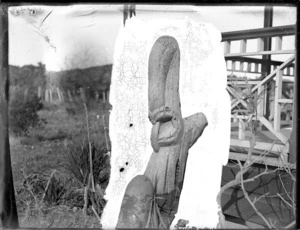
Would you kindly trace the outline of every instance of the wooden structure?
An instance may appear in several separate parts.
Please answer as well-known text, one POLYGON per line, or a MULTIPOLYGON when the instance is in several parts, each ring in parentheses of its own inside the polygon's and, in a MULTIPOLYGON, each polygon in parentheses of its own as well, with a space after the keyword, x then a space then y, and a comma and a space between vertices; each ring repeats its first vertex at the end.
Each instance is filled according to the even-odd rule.
MULTIPOLYGON (((266 150, 270 149, 272 153, 282 150, 285 155, 289 152, 289 145, 288 141, 290 133, 283 130, 282 125, 281 113, 283 104, 293 104, 293 99, 282 97, 283 76, 290 76, 294 72, 295 50, 282 50, 282 39, 286 36, 295 35, 295 25, 289 26, 274 27, 266 29, 258 29, 243 31, 223 33, 223 37, 225 57, 227 63, 231 63, 231 67, 228 68, 229 71, 256 74, 260 75, 264 65, 270 65, 272 70, 264 79, 253 81, 248 81, 248 85, 251 85, 251 93, 255 93, 259 94, 259 98, 256 109, 257 113, 257 119, 272 135, 268 144, 267 141, 262 142, 258 141, 256 147, 261 150, 266 150), (275 82, 274 109, 274 119, 273 123, 265 117, 267 101, 265 99, 266 90, 268 86, 273 80, 275 82), (262 59, 252 58, 245 56, 255 56, 265 54, 273 55, 284 54, 292 54, 285 62, 271 61, 266 62, 262 59), (276 50, 265 51, 261 49, 264 37, 276 37, 276 50), (258 45, 258 52, 246 52, 247 39, 257 39, 258 45), (240 53, 230 53, 230 42, 240 40, 240 53), (239 62, 239 68, 236 67, 239 62), (275 144, 271 143, 275 141, 275 144)), ((238 141, 233 137, 230 145, 240 147, 249 147, 249 143, 246 139, 245 120, 249 119, 249 116, 243 113, 247 108, 247 103, 245 102, 246 96, 236 91, 232 85, 236 85, 239 89, 247 86, 245 80, 237 80, 233 81, 229 79, 227 88, 232 97, 232 118, 238 122, 239 129, 238 134, 238 141), (242 110, 238 108, 243 108, 242 110)), ((278 166, 279 162, 274 162, 269 159, 268 164, 278 166)))
MULTIPOLYGON (((296 26, 292 25, 272 27, 266 21, 273 21, 265 17, 265 24, 265 28, 222 33, 222 41, 224 45, 224 54, 228 71, 234 73, 243 73, 247 76, 253 74, 260 76, 257 80, 233 79, 229 77, 227 89, 232 99, 231 107, 232 111, 232 124, 230 154, 229 164, 223 168, 222 186, 234 179, 240 167, 236 165, 236 160, 245 161, 247 157, 247 152, 250 146, 250 132, 246 125, 251 120, 255 120, 258 127, 255 146, 253 152, 253 159, 259 159, 244 179, 250 178, 264 171, 267 164, 270 171, 280 166, 281 170, 262 176, 255 181, 244 185, 252 201, 268 191, 269 195, 259 200, 256 205, 265 217, 276 221, 276 227, 284 227, 296 219, 295 214, 290 206, 277 195, 284 194, 290 198, 295 196, 295 184, 290 175, 287 171, 294 173, 296 154, 296 143, 295 138, 297 125, 296 120, 297 115, 296 108, 293 103, 296 98, 296 92, 297 88, 294 81, 294 91, 291 98, 284 98, 282 92, 285 76, 296 79, 295 62, 295 49, 287 50, 282 48, 283 40, 288 36, 295 36, 296 26), (249 93, 258 97, 257 104, 252 104, 255 115, 249 113, 249 93), (254 38, 257 42, 257 52, 247 52, 247 42, 254 38), (289 54, 288 58, 283 62, 271 60, 270 56, 281 54, 289 54), (232 42, 240 42, 240 51, 232 54, 231 47, 232 42), (271 49, 271 41, 275 41, 275 49, 271 49), (270 91, 273 92, 274 98, 271 102, 270 91), (259 157, 261 153, 266 153, 264 157, 259 157), (262 58, 252 58, 258 55, 262 58)), ((234 187, 226 191, 222 198, 222 209, 225 214, 245 223, 249 221, 261 225, 265 225, 262 219, 258 216, 245 198, 240 188, 234 187)), ((271 17, 273 16, 265 12, 265 16, 271 17)), ((289 203, 295 202, 288 198, 289 203)))

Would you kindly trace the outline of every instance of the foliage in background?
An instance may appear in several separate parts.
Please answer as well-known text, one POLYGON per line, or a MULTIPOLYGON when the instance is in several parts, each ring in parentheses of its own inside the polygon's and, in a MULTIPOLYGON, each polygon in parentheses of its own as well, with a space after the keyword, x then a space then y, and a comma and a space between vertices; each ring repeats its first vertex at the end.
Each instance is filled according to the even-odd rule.
POLYGON ((46 86, 46 72, 45 65, 39 62, 37 66, 31 65, 25 65, 21 67, 9 65, 9 73, 10 79, 9 77, 10 85, 10 95, 13 96, 16 92, 20 91, 24 92, 27 88, 29 94, 33 93, 33 92, 37 93, 37 89, 38 87, 45 88, 46 86))
POLYGON ((40 98, 37 97, 37 95, 30 95, 27 100, 24 100, 24 97, 22 93, 19 93, 14 96, 10 102, 9 113, 9 121, 10 129, 15 135, 19 136, 23 135, 27 135, 30 128, 36 127, 42 125, 45 121, 39 117, 38 113, 43 107, 44 106, 40 98))
POLYGON ((60 78, 59 76, 60 82, 59 82, 61 89, 65 92, 66 96, 69 91, 73 97, 80 97, 80 88, 82 88, 87 98, 87 103, 91 99, 96 99, 96 92, 98 92, 100 98, 102 98, 102 91, 109 90, 112 65, 104 65, 102 66, 92 67, 84 69, 75 69, 63 71, 59 72, 60 78))

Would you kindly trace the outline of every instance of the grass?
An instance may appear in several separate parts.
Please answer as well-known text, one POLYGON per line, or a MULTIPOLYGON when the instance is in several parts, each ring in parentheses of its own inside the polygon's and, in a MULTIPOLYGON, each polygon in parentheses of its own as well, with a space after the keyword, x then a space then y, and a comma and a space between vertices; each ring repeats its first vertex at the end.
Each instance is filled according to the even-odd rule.
MULTIPOLYGON (((13 175, 19 219, 20 227, 24 228, 59 227, 63 228, 70 227, 100 227, 97 217, 90 213, 85 220, 83 218, 82 211, 73 209, 67 205, 56 205, 47 207, 43 207, 44 212, 32 214, 33 207, 27 204, 35 202, 29 200, 29 196, 22 192, 18 194, 24 186, 24 177, 22 170, 28 175, 32 174, 43 175, 47 180, 54 169, 57 171, 56 175, 63 180, 68 179, 72 180, 71 187, 68 192, 70 192, 80 188, 80 186, 67 170, 63 166, 63 162, 66 151, 68 151, 69 145, 75 140, 83 140, 87 135, 85 120, 85 116, 83 108, 78 107, 71 113, 66 109, 68 105, 46 105, 44 109, 39 112, 39 116, 47 121, 44 127, 32 129, 27 137, 18 137, 10 136, 10 143, 13 175)), ((105 121, 107 127, 108 125, 108 112, 99 105, 98 108, 89 111, 91 138, 97 140, 98 144, 105 146, 104 128, 102 118, 102 114, 106 114, 105 121)), ((38 195, 34 194, 32 196, 38 195)))

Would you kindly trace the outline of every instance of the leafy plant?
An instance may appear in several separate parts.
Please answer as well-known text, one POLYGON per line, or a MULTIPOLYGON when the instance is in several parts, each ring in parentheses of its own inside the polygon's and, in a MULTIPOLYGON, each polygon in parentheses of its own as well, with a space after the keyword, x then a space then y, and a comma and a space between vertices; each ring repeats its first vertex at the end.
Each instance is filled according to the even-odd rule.
MULTIPOLYGON (((87 183, 90 171, 89 149, 89 145, 87 140, 85 140, 81 143, 74 141, 68 146, 68 150, 65 155, 64 160, 64 168, 72 174, 84 187, 87 183)), ((92 154, 93 172, 94 180, 95 184, 102 184, 106 185, 108 183, 110 167, 109 169, 109 157, 106 153, 106 148, 102 146, 97 146, 92 140, 91 146, 92 154)))
POLYGON ((22 93, 17 93, 13 99, 10 103, 9 114, 9 122, 11 131, 18 136, 25 135, 27 135, 29 130, 34 127, 42 125, 46 121, 39 117, 38 113, 43 107, 44 106, 40 98, 38 98, 36 94, 31 96, 26 100, 25 101, 22 93))

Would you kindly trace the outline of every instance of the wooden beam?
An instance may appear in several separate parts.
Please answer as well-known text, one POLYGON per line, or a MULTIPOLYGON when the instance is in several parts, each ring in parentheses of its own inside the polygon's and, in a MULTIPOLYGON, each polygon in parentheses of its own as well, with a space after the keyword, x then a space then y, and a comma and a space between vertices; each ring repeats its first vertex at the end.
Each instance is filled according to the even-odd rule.
POLYGON ((245 30, 233 31, 227 32, 223 32, 222 35, 222 42, 228 41, 232 41, 246 39, 253 39, 267 37, 286 36, 295 35, 296 31, 296 25, 288 25, 284 26, 281 26, 264 28, 245 30))
MULTIPOLYGON (((289 149, 289 145, 276 144, 263 142, 256 142, 256 144, 254 147, 254 149, 265 151, 269 151, 274 155, 275 155, 279 156, 281 152, 286 153, 288 153, 289 149)), ((230 143, 231 146, 242 147, 240 148, 245 148, 249 149, 250 148, 250 144, 249 140, 239 140, 231 138, 230 143)))
MULTIPOLYGON (((227 61, 231 60, 229 61, 236 61, 255 63, 263 64, 267 61, 265 60, 259 59, 259 58, 243 57, 225 57, 226 62, 227 61)), ((271 65, 275 65, 278 66, 282 64, 284 62, 280 61, 271 60, 271 65)), ((288 66, 294 68, 294 64, 293 63, 288 66)))
POLYGON ((228 57, 233 57, 246 56, 250 56, 267 55, 275 55, 290 54, 294 54, 295 52, 295 50, 278 50, 274 51, 263 51, 257 52, 235 53, 226 54, 223 56, 228 57))
POLYGON ((270 131, 284 144, 287 144, 288 140, 289 139, 282 134, 282 133, 275 131, 273 127, 272 126, 272 125, 267 119, 262 116, 259 116, 258 118, 261 123, 270 131))
POLYGON ((280 103, 293 103, 294 101, 294 99, 285 99, 281 98, 277 100, 279 104, 280 103))
MULTIPOLYGON (((230 85, 245 85, 246 87, 246 83, 244 79, 238 80, 240 79, 233 79, 227 78, 227 84, 230 85)), ((262 81, 258 81, 254 80, 254 81, 249 80, 248 83, 250 85, 255 85, 260 83, 262 81)))
POLYGON ((11 164, 10 148, 9 143, 8 107, 9 87, 9 83, 8 46, 8 8, 6 4, 1 4, 0 7, 0 229, 5 228, 17 228, 19 227, 17 211, 15 197, 11 164))
MULTIPOLYGON (((252 155, 251 157, 251 161, 255 161, 257 164, 261 164, 263 165, 265 164, 269 166, 280 167, 286 167, 287 165, 283 163, 281 159, 278 157, 272 157, 268 156, 262 157, 258 159, 258 156, 256 155, 252 155)), ((229 159, 234 160, 246 161, 247 159, 247 155, 246 153, 230 152, 229 157, 229 159)), ((294 169, 296 168, 295 165, 289 164, 288 163, 289 168, 294 169)))

